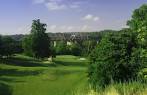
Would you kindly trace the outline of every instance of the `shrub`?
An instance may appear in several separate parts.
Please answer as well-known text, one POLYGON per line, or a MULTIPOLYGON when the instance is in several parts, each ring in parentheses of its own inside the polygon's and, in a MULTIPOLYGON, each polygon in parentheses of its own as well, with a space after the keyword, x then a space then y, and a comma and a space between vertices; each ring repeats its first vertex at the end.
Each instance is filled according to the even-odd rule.
POLYGON ((107 85, 112 83, 113 82, 125 82, 136 79, 137 77, 138 70, 139 70, 141 66, 139 61, 139 55, 136 48, 137 48, 136 38, 135 34, 133 34, 127 30, 122 30, 122 31, 115 33, 108 33, 101 41, 97 46, 92 52, 90 55, 91 65, 90 63, 89 70, 89 80, 93 87, 95 88, 98 86, 104 87, 107 85))
POLYGON ((59 41, 56 46, 55 49, 57 55, 64 55, 69 54, 69 51, 67 47, 66 41, 59 41))
POLYGON ((22 49, 20 41, 17 41, 8 36, 3 36, 1 37, 0 38, 0 55, 3 56, 7 56, 7 57, 17 53, 21 53, 22 51, 22 49))
POLYGON ((69 47, 70 49, 71 54, 75 56, 80 56, 81 54, 81 49, 82 51, 80 44, 78 43, 71 43, 73 44, 69 47))

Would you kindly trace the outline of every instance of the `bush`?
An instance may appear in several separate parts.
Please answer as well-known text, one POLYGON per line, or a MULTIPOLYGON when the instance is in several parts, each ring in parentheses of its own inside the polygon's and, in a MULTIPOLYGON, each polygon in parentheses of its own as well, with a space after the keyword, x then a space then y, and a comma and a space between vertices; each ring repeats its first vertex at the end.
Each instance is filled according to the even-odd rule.
POLYGON ((4 36, 0 37, 0 55, 3 56, 7 56, 7 57, 17 53, 21 53, 23 51, 21 45, 20 41, 16 41, 10 37, 8 36, 4 36))
POLYGON ((57 43, 57 44, 55 48, 55 50, 57 55, 64 55, 69 54, 69 51, 67 47, 66 41, 60 41, 58 42, 57 43))
POLYGON ((98 86, 104 87, 107 85, 112 83, 113 82, 125 82, 136 79, 137 77, 138 70, 139 70, 141 66, 139 61, 139 55, 137 51, 136 35, 131 33, 132 32, 126 32, 129 30, 125 30, 115 33, 108 33, 101 41, 97 46, 92 52, 90 55, 91 65, 90 63, 89 70, 89 80, 94 88, 95 88, 98 86))
POLYGON ((73 44, 69 47, 70 49, 71 54, 75 56, 80 56, 81 54, 81 50, 82 50, 80 45, 78 44, 80 43, 71 43, 73 44))

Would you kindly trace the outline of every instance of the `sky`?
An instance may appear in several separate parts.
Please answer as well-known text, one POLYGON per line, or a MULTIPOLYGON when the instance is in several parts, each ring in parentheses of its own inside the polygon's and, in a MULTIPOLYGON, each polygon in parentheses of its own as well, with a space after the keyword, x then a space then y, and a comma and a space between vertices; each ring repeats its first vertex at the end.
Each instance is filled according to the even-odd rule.
POLYGON ((83 32, 98 31, 108 29, 119 30, 122 28, 128 27, 126 25, 127 20, 131 19, 131 16, 134 9, 139 8, 142 4, 147 3, 147 0, 0 0, 0 34, 4 35, 23 34, 27 34, 30 32, 31 28, 32 20, 36 19, 40 19, 42 23, 46 23, 47 25, 47 31, 45 32, 54 32, 52 33, 61 32, 83 32))

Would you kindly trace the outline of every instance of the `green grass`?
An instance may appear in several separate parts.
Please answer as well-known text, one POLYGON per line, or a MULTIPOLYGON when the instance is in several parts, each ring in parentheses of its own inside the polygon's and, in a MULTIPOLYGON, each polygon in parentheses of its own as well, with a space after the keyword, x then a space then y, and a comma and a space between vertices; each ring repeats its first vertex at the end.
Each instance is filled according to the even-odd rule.
POLYGON ((142 82, 136 81, 137 82, 133 81, 135 82, 124 83, 120 83, 112 84, 108 86, 104 89, 99 90, 95 91, 89 88, 87 91, 89 92, 85 94, 85 92, 78 92, 74 95, 147 95, 147 85, 145 84, 140 83, 142 82))
MULTIPOLYGON (((52 63, 47 61, 48 60, 42 61, 33 58, 21 55, 17 55, 13 57, 8 59, 0 59, 0 95, 147 95, 147 88, 146 84, 143 84, 139 81, 127 83, 121 83, 113 84, 109 86, 104 90, 99 91, 95 92, 91 89, 90 88, 87 83, 87 68, 88 60, 81 61, 79 57, 68 55, 56 56, 58 57, 54 59, 55 64, 52 63)), ((143 76, 144 74, 146 78, 147 72, 147 67, 142 70, 143 76)))
POLYGON ((87 60, 83 61, 80 61, 78 57, 66 55, 62 56, 56 56, 58 57, 54 59, 56 64, 53 64, 49 62, 48 63, 46 62, 41 61, 28 57, 20 55, 18 55, 14 57, 9 59, 1 59, 0 68, 0 95, 71 95, 76 89, 81 90, 87 86, 87 80, 86 75, 87 77, 86 70, 86 65, 88 62, 87 60))

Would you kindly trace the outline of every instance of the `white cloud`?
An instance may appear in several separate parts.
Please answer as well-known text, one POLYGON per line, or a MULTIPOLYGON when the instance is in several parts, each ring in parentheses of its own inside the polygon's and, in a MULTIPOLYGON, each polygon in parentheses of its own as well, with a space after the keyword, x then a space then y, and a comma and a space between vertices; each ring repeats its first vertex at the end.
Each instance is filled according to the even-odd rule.
POLYGON ((51 11, 56 10, 60 10, 71 9, 75 9, 79 8, 81 3, 79 3, 76 1, 72 1, 66 0, 66 2, 65 4, 65 0, 33 0, 34 4, 42 4, 50 10, 53 10, 51 11))
POLYGON ((45 4, 48 9, 51 10, 59 10, 66 9, 66 6, 62 4, 61 5, 55 2, 49 2, 45 4))
POLYGON ((93 19, 94 21, 98 21, 99 19, 99 17, 94 17, 93 19))
POLYGON ((89 28, 89 26, 87 25, 83 25, 85 26, 82 26, 81 30, 84 31, 88 30, 89 28))
POLYGON ((89 14, 87 15, 84 17, 83 16, 83 20, 89 20, 93 19, 93 15, 89 14))
POLYGON ((63 30, 64 30, 68 27, 64 25, 64 26, 59 27, 63 30))
POLYGON ((99 19, 99 17, 97 16, 91 15, 93 14, 89 14, 85 16, 82 18, 82 19, 86 21, 98 21, 99 19))
POLYGON ((71 30, 75 27, 72 26, 69 26, 68 25, 67 30, 71 30))
POLYGON ((49 28, 49 30, 54 30, 58 27, 55 25, 51 25, 49 28))

